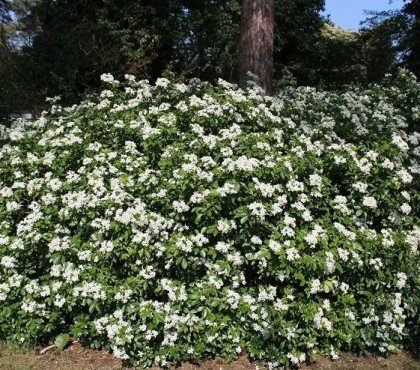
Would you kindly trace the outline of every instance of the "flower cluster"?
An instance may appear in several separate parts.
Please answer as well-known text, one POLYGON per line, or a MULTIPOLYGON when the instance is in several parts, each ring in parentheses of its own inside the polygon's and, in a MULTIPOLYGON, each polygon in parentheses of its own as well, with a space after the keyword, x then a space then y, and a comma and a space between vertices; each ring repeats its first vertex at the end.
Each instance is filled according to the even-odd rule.
POLYGON ((342 93, 321 92, 311 88, 288 89, 273 97, 262 97, 256 87, 244 91, 222 80, 215 86, 192 79, 187 85, 159 78, 155 85, 129 77, 121 83, 104 74, 105 91, 72 107, 54 106, 35 122, 16 121, 11 127, 0 127, 0 339, 24 345, 47 340, 66 331, 93 347, 104 347, 119 357, 144 367, 219 356, 232 359, 245 348, 251 357, 267 362, 272 367, 301 364, 318 351, 334 358, 343 350, 363 350, 386 354, 403 347, 419 323, 419 179, 420 133, 414 130, 419 121, 419 101, 408 97, 420 92, 419 84, 403 72, 400 82, 363 90, 354 88, 342 93))

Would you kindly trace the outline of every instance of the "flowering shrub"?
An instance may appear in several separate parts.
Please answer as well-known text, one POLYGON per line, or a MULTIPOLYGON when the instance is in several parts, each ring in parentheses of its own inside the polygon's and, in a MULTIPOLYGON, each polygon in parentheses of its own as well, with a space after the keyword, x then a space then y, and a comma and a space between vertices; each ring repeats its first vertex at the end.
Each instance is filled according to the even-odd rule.
POLYGON ((0 339, 23 345, 49 341, 57 334, 68 332, 94 347, 105 347, 119 357, 143 366, 219 356, 230 359, 245 349, 252 357, 266 361, 273 367, 301 363, 317 351, 334 358, 343 350, 390 353, 414 340, 419 323, 419 191, 420 133, 415 130, 420 118, 420 86, 412 77, 402 73, 397 82, 365 90, 353 89, 343 93, 320 92, 310 88, 287 89, 275 98, 261 97, 254 86, 244 91, 223 81, 216 86, 193 80, 187 85, 159 79, 154 87, 129 76, 123 84, 104 74, 105 90, 76 106, 65 108, 55 105, 36 122, 19 122, 1 130, 0 207, 0 339))

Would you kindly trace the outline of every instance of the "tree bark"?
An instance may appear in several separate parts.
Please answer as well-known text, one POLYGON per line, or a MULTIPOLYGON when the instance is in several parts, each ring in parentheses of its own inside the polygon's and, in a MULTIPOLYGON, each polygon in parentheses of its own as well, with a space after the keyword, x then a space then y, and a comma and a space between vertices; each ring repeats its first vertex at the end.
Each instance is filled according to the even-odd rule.
POLYGON ((274 29, 274 0, 242 0, 241 21, 240 65, 240 69, 239 73, 241 86, 245 86, 247 78, 247 73, 250 72, 258 77, 260 85, 266 94, 271 95, 272 91, 273 65, 274 29))
POLYGON ((411 67, 412 72, 416 74, 417 78, 420 79, 420 0, 412 0, 408 6, 412 7, 411 8, 411 13, 414 17, 413 27, 412 34, 412 43, 409 67, 411 67))

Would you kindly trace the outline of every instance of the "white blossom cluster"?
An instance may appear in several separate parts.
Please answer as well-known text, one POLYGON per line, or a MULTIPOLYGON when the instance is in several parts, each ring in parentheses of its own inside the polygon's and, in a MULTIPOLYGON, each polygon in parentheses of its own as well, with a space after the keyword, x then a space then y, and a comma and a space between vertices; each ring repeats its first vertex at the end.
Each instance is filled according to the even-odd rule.
POLYGON ((144 367, 216 356, 234 357, 245 348, 252 357, 265 361, 272 367, 301 364, 317 351, 336 359, 340 350, 349 348, 387 353, 403 347, 418 323, 420 222, 419 215, 420 132, 415 131, 420 101, 407 94, 420 94, 420 85, 404 72, 397 84, 361 90, 354 88, 342 93, 321 92, 311 88, 288 89, 274 97, 262 97, 257 87, 244 91, 222 80, 215 86, 192 79, 188 85, 159 78, 154 86, 127 75, 124 83, 107 74, 101 78, 107 87, 96 97, 66 109, 56 105, 35 122, 15 121, 11 127, 0 126, 0 316, 1 338, 20 344, 36 343, 59 332, 70 331, 85 343, 106 348, 116 356, 144 367))

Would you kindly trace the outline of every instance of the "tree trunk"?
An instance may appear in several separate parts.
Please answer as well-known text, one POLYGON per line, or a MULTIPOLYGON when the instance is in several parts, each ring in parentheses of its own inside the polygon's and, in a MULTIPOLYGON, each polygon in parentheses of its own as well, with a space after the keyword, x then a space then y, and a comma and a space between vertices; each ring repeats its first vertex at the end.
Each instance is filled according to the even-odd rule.
POLYGON ((239 73, 241 86, 246 85, 247 73, 250 72, 258 77, 260 85, 266 94, 272 94, 273 60, 274 30, 274 0, 242 0, 241 23, 240 67, 239 73))
POLYGON ((419 80, 420 78, 420 0, 413 0, 410 4, 412 8, 412 15, 414 16, 412 42, 412 48, 410 58, 411 69, 416 75, 419 80))

